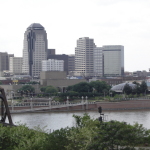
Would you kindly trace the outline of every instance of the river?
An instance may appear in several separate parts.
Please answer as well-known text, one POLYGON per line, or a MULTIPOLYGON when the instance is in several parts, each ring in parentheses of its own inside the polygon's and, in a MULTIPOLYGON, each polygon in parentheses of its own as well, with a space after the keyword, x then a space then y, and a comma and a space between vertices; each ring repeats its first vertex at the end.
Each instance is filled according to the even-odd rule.
MULTIPOLYGON (((12 114, 12 118, 13 122, 15 125, 22 124, 27 124, 25 125, 32 129, 34 128, 39 126, 39 127, 44 129, 46 132, 50 132, 54 130, 56 130, 62 128, 75 126, 75 121, 73 117, 72 118, 73 114, 74 114, 82 116, 85 112, 89 114, 91 117, 92 118, 97 118, 101 115, 97 112, 99 111, 76 111, 72 112, 50 112, 30 113, 16 114, 12 114)), ((145 128, 150 129, 150 110, 139 110, 135 111, 107 111, 103 112, 107 121, 113 120, 122 121, 126 122, 130 124, 134 124, 136 122, 143 125, 145 128)))

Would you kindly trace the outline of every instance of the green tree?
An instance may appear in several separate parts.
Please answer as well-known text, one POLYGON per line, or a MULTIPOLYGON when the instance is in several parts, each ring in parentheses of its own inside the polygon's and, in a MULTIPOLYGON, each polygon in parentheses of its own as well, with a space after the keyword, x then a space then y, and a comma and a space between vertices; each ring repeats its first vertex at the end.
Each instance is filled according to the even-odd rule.
POLYGON ((74 85, 70 86, 69 86, 65 89, 68 91, 73 91, 73 87, 74 85))
POLYGON ((110 90, 110 86, 104 81, 93 81, 89 83, 85 82, 81 82, 72 86, 68 86, 67 89, 67 91, 74 91, 80 93, 92 93, 90 92, 99 93, 103 93, 103 91, 104 89, 108 91, 110 90))
POLYGON ((70 135, 71 130, 73 130, 73 128, 66 127, 68 128, 62 128, 58 130, 56 130, 48 135, 47 142, 45 146, 46 149, 49 150, 66 150, 66 147, 69 143, 70 142, 68 138, 70 135))
POLYGON ((76 96, 78 96, 78 92, 70 91, 68 93, 67 91, 67 96, 71 97, 76 96))
POLYGON ((103 122, 99 122, 98 119, 91 119, 87 113, 82 116, 73 115, 76 121, 76 127, 69 127, 54 131, 51 133, 47 133, 42 129, 38 128, 32 129, 28 129, 25 125, 17 126, 12 126, 12 127, 0 125, 0 150, 57 150, 105 150, 109 149, 113 150, 126 149, 133 150, 135 146, 138 146, 144 143, 148 143, 150 140, 150 130, 145 129, 143 126, 136 123, 133 125, 128 124, 124 122, 115 121, 103 122))
POLYGON ((39 84, 39 82, 35 81, 31 81, 27 83, 30 84, 34 84, 32 85, 39 84))
POLYGON ((137 82, 135 81, 131 83, 138 85, 136 86, 140 86, 141 85, 137 82))
POLYGON ((47 87, 42 87, 40 88, 41 92, 48 94, 53 93, 57 93, 58 91, 55 87, 51 86, 45 86, 47 87))
POLYGON ((46 88, 47 87, 42 87, 40 88, 41 92, 45 92, 46 88))
POLYGON ((26 93, 31 93, 35 92, 35 90, 33 86, 29 85, 25 85, 23 86, 21 87, 23 88, 18 89, 18 92, 22 92, 22 91, 26 93))
POLYGON ((69 143, 66 147, 67 150, 87 150, 89 145, 94 141, 92 141, 97 134, 97 128, 99 124, 99 121, 94 119, 91 119, 89 115, 88 114, 84 114, 84 116, 81 116, 73 115, 74 119, 75 117, 76 123, 76 128, 73 128, 75 129, 70 131, 70 136, 68 136, 69 143))
POLYGON ((130 85, 129 87, 129 84, 126 84, 124 87, 123 92, 128 95, 132 93, 132 89, 130 85))
POLYGON ((67 144, 67 149, 72 150, 99 150, 104 150, 109 149, 114 150, 114 149, 118 150, 120 145, 120 149, 127 148, 127 146, 130 150, 132 149, 136 146, 145 142, 145 138, 149 137, 149 132, 147 129, 143 128, 143 126, 136 123, 135 125, 131 125, 124 122, 113 121, 105 122, 101 122, 101 123, 96 119, 91 119, 86 113, 83 117, 74 115, 77 125, 75 129, 71 131, 70 130, 70 135, 68 136, 69 142, 68 146, 67 144))
POLYGON ((142 93, 141 92, 140 85, 137 85, 136 87, 132 89, 132 93, 137 95, 138 94, 142 93))
POLYGON ((58 91, 55 87, 51 86, 47 86, 45 90, 45 93, 57 93, 58 91))
POLYGON ((142 94, 146 94, 147 89, 148 89, 147 85, 145 81, 142 81, 141 86, 140 84, 140 89, 142 94))
POLYGON ((105 91, 109 91, 110 90, 110 86, 104 81, 92 81, 91 83, 90 81, 90 86, 96 90, 96 92, 101 93, 103 93, 104 89, 105 91))
POLYGON ((81 82, 79 83, 74 85, 73 87, 73 91, 82 93, 83 92, 87 92, 87 93, 91 91, 91 85, 90 87, 89 83, 85 82, 81 82))
POLYGON ((47 136, 49 136, 45 133, 40 131, 41 132, 32 129, 28 129, 26 126, 22 125, 18 126, 8 127, 0 125, 0 150, 49 150, 45 148, 47 136))

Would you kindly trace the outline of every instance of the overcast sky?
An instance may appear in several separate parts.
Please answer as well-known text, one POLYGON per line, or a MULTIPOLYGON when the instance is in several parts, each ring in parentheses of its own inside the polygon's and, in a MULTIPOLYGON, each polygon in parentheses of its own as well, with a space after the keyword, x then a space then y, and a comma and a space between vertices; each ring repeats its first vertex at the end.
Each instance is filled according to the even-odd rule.
POLYGON ((56 54, 75 54, 76 40, 81 37, 86 37, 93 38, 95 43, 98 47, 102 47, 104 45, 124 45, 125 67, 125 71, 131 71, 144 70, 148 71, 150 67, 150 0, 0 0, 0 52, 7 52, 11 54, 14 53, 16 57, 22 57, 23 43, 24 33, 26 29, 30 24, 35 23, 39 23, 44 26, 47 33, 48 41, 48 48, 52 48, 56 49, 56 54))

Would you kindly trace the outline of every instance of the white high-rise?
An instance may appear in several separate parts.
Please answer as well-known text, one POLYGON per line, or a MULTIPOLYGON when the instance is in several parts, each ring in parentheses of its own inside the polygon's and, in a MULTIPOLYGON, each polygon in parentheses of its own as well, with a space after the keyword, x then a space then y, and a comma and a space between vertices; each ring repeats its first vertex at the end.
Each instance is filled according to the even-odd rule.
POLYGON ((77 41, 77 47, 75 49, 75 75, 78 76, 92 76, 93 74, 93 49, 96 47, 93 39, 91 39, 88 37, 82 37, 84 38, 79 38, 77 41))
POLYGON ((43 60, 42 63, 42 71, 64 71, 64 60, 49 59, 47 60, 43 60))
POLYGON ((23 54, 23 61, 22 72, 31 75, 32 77, 35 76, 39 76, 41 71, 42 71, 42 60, 46 60, 47 58, 47 34, 44 28, 41 24, 37 23, 34 23, 30 25, 25 32, 24 37, 23 54))
POLYGON ((103 48, 104 64, 104 76, 123 76, 124 74, 124 46, 118 45, 108 45, 101 47, 103 48))
POLYGON ((22 73, 22 64, 23 58, 21 57, 9 57, 9 69, 10 73, 17 74, 22 73))

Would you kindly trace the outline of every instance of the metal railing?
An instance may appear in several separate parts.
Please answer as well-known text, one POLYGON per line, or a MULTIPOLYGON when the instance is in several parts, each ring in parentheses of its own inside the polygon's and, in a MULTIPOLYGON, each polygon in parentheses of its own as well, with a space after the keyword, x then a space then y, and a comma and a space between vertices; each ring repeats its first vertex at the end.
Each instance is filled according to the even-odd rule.
POLYGON ((148 97, 142 97, 130 98, 116 98, 114 99, 120 101, 133 100, 150 100, 150 97, 146 96, 148 97))
POLYGON ((36 102, 30 101, 30 102, 14 103, 13 103, 10 105, 9 106, 11 112, 17 112, 32 111, 41 110, 46 109, 44 110, 48 109, 51 110, 49 109, 56 108, 69 107, 71 106, 86 105, 86 108, 88 108, 88 105, 91 104, 95 104, 95 102, 82 101, 80 102, 68 102, 70 101, 64 102, 50 102, 52 101, 46 102, 36 102), (19 110, 15 110, 15 108, 20 108, 18 107, 22 108, 19 110))

